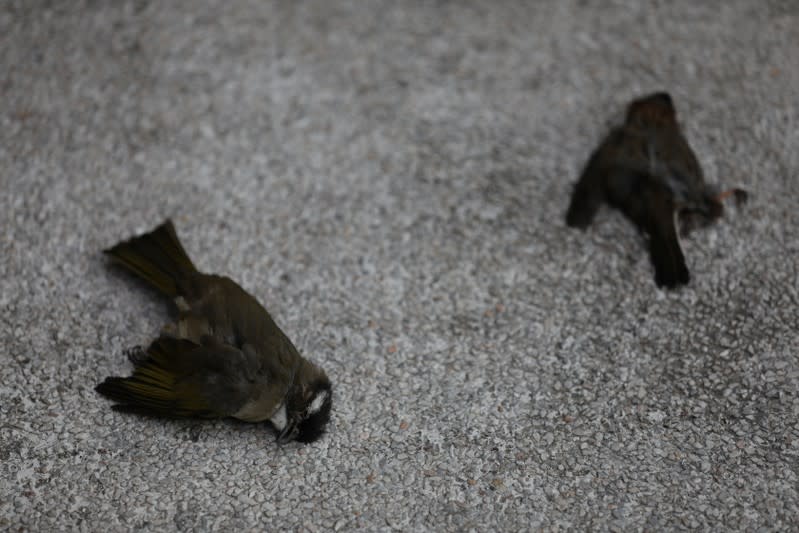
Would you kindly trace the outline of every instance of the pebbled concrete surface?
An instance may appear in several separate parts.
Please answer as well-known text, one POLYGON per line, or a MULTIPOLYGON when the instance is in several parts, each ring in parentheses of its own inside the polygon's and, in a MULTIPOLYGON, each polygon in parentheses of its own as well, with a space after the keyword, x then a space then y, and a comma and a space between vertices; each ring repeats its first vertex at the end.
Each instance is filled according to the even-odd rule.
POLYGON ((0 530, 418 530, 641 529, 785 530, 799 522, 799 310, 798 277, 799 63, 799 7, 794 1, 666 2, 608 1, 599 6, 574 0, 473 2, 72 1, 8 0, 0 4, 0 487, 0 530), (105 376, 130 371, 122 349, 149 341, 168 315, 164 304, 106 265, 99 250, 161 221, 171 215, 193 259, 207 271, 228 273, 261 298, 300 349, 325 367, 335 383, 334 417, 329 434, 315 445, 277 447, 268 428, 231 422, 163 421, 118 415, 91 388, 105 376), (751 190, 751 203, 684 243, 693 281, 674 294, 656 290, 641 238, 618 214, 605 209, 587 234, 567 229, 562 222, 572 184, 590 151, 632 96, 667 88, 710 180, 751 190))

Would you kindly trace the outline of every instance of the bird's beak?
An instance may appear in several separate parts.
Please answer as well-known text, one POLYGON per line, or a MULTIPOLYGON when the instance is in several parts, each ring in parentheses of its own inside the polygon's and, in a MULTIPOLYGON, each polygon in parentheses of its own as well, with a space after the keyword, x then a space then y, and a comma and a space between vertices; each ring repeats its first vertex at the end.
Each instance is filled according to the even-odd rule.
POLYGON ((276 440, 278 444, 284 444, 293 440, 296 436, 298 432, 297 421, 291 418, 283 429, 277 436, 276 440))

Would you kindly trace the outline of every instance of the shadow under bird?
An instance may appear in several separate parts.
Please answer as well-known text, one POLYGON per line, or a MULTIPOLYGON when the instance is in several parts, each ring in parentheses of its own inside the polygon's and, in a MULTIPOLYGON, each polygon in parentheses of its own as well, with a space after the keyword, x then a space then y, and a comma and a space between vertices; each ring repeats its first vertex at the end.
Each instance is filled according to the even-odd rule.
POLYGON ((683 135, 677 120, 672 98, 665 92, 659 92, 635 100, 629 104, 624 124, 612 130, 590 157, 574 190, 566 218, 568 226, 584 229, 591 223, 601 204, 605 202, 620 210, 642 231, 649 236, 649 254, 655 270, 655 281, 658 286, 672 288, 689 283, 690 277, 678 237, 687 235, 694 228, 708 225, 723 215, 723 200, 733 194, 740 205, 747 200, 747 193, 739 188, 721 192, 705 183, 702 170, 694 152, 683 135))
POLYGON ((128 355, 135 367, 131 377, 109 377, 95 388, 99 393, 117 402, 115 410, 170 417, 231 417, 250 422, 269 421, 276 430, 279 443, 289 441, 312 442, 321 436, 330 418, 332 395, 331 383, 323 370, 303 357, 259 302, 228 277, 198 272, 177 237, 172 221, 168 220, 153 231, 120 243, 105 252, 129 271, 143 279, 174 302, 178 311, 177 319, 163 328, 160 336, 145 350, 137 349, 128 355))

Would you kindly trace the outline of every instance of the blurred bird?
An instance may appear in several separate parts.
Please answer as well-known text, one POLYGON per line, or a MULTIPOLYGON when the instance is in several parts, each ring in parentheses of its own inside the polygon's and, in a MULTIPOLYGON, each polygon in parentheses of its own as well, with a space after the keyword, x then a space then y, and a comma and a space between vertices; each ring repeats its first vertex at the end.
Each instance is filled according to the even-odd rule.
POLYGON ((591 156, 574 190, 566 219, 568 226, 584 229, 589 225, 603 201, 619 209, 642 231, 648 234, 650 258, 654 266, 656 285, 672 288, 689 283, 690 277, 680 245, 677 228, 677 218, 681 229, 679 234, 685 237, 692 229, 708 225, 723 214, 722 200, 733 194, 739 204, 746 201, 748 194, 739 188, 719 193, 715 188, 705 184, 702 170, 696 157, 680 129, 672 99, 667 92, 659 92, 635 100, 628 106, 625 123, 611 131, 591 156))
POLYGON ((171 417, 231 417, 250 422, 269 421, 276 430, 279 443, 290 441, 312 442, 321 436, 330 417, 332 394, 331 383, 323 370, 303 358, 260 303, 228 277, 201 273, 195 267, 178 239, 172 222, 168 220, 150 232, 120 243, 105 252, 129 271, 146 281, 174 302, 178 311, 177 319, 163 328, 161 335, 145 350, 134 350, 128 355, 136 368, 129 378, 109 377, 95 388, 99 393, 117 402, 114 409, 171 417))

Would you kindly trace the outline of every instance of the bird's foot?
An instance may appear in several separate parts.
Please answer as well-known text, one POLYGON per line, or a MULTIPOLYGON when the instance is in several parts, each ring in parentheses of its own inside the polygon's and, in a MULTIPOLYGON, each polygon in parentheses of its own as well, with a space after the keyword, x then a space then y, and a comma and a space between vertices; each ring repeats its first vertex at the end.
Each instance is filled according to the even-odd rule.
POLYGON ((148 357, 146 352, 141 345, 137 345, 127 349, 123 350, 123 353, 134 366, 138 366, 142 364, 148 357))
POLYGON ((736 203, 736 205, 740 206, 746 203, 748 199, 748 194, 745 190, 738 188, 734 188, 723 191, 716 196, 716 201, 717 199, 720 203, 731 196, 734 196, 736 203))

